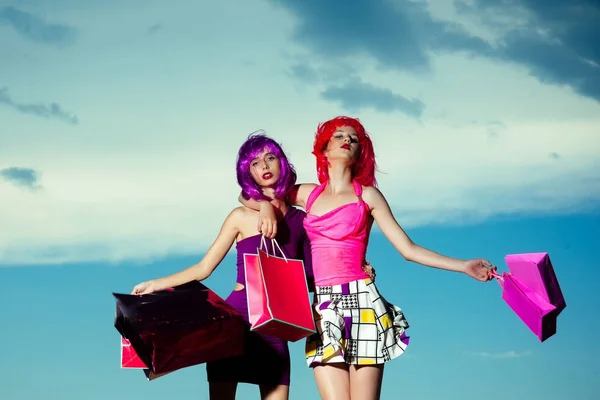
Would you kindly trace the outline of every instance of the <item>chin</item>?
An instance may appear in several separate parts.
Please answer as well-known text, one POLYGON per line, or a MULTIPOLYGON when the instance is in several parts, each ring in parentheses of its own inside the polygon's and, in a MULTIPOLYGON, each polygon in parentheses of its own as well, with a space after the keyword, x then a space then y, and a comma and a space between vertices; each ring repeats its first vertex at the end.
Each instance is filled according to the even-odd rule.
POLYGON ((266 187, 270 188, 275 185, 276 185, 277 181, 277 179, 271 179, 267 181, 262 181, 260 184, 261 187, 266 187))

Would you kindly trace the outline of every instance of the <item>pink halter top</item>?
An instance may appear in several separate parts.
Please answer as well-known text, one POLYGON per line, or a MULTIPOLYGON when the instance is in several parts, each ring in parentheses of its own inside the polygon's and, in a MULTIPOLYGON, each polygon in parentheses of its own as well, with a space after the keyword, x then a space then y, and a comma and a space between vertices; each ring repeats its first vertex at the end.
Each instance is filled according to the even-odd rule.
POLYGON ((365 261, 366 248, 368 239, 368 225, 369 207, 362 199, 362 186, 353 180, 355 192, 358 198, 357 202, 346 204, 336 208, 320 216, 310 214, 310 210, 315 201, 326 187, 326 182, 315 188, 309 195, 306 206, 306 215, 303 224, 311 243, 314 278, 316 286, 328 286, 337 285, 369 277, 362 269, 365 261))

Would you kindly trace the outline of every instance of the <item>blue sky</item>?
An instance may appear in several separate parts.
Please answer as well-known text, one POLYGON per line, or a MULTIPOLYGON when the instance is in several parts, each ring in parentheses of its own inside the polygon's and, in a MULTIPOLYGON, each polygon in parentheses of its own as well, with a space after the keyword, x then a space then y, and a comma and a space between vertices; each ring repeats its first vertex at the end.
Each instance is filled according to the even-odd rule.
MULTIPOLYGON (((567 301, 556 336, 540 344, 500 298, 500 287, 405 263, 378 231, 374 231, 369 252, 382 292, 405 310, 411 326, 410 351, 387 367, 382 398, 395 399, 399 390, 415 399, 595 398, 600 392, 599 348, 592 336, 600 327, 594 316, 600 303, 596 250, 600 237, 598 201, 600 197, 600 52, 597 2, 474 0, 281 1, 267 0, 197 2, 55 0, 0 0, 0 281, 4 283, 0 300, 1 399, 160 398, 174 392, 203 399, 207 391, 204 366, 193 367, 148 384, 140 371, 119 370, 119 336, 112 326, 114 311, 113 291, 128 292, 135 283, 182 269, 202 256, 238 197, 234 166, 237 148, 249 133, 261 128, 281 142, 296 167, 301 181, 315 181, 314 157, 309 153, 316 124, 341 113, 359 117, 372 135, 378 159, 380 185, 399 221, 417 243, 455 257, 486 257, 505 269, 503 257, 509 253, 549 251, 567 301)), ((316 398, 316 389, 302 356, 302 343, 293 344, 293 399, 316 398)), ((233 252, 206 283, 223 297, 231 290, 235 276, 233 252)), ((239 398, 257 398, 256 388, 241 385, 239 398)))

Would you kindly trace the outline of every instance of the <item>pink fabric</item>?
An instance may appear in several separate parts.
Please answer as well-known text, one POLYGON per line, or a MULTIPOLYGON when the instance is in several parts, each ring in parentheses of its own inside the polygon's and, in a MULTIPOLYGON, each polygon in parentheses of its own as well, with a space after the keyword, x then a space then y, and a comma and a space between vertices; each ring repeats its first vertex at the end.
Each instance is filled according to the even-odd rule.
POLYGON ((331 286, 367 278, 368 276, 363 269, 368 238, 368 227, 369 207, 362 199, 362 186, 356 182, 353 182, 358 201, 340 206, 320 216, 311 214, 310 209, 315 201, 325 188, 325 182, 313 190, 309 196, 306 206, 307 215, 304 221, 304 226, 311 243, 315 286, 331 286))

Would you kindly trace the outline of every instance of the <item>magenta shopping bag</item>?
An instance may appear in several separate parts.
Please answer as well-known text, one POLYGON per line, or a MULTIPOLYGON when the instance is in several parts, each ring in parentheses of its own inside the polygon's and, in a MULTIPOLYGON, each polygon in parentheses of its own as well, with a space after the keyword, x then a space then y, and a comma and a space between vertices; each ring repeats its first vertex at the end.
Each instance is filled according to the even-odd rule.
POLYGON ((538 338, 542 342, 555 334, 557 329, 557 317, 567 305, 561 290, 548 253, 547 252, 535 253, 513 254, 505 256, 506 263, 510 272, 505 272, 501 275, 496 274, 497 279, 502 288, 502 298, 525 324, 538 338))

